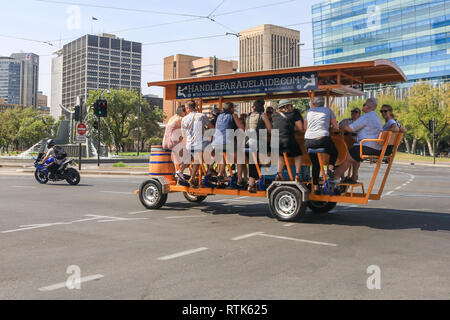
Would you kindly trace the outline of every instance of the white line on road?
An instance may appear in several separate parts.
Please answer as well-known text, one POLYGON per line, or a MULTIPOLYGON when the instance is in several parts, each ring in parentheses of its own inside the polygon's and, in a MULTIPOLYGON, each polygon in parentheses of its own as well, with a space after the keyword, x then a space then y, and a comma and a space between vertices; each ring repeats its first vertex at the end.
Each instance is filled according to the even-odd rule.
POLYGON ((152 212, 154 210, 144 210, 146 211, 131 212, 127 214, 132 215, 133 215, 137 214, 142 213, 152 212))
POLYGON ((105 193, 120 194, 125 194, 134 195, 134 193, 132 192, 123 192, 107 191, 100 191, 101 193, 105 193))
MULTIPOLYGON (((64 288, 67 288, 67 282, 62 282, 60 283, 59 283, 44 287, 38 289, 39 291, 46 292, 64 288)), ((100 274, 95 274, 97 275, 88 276, 80 278, 75 284, 96 280, 98 280, 104 277, 104 276, 100 274)))
POLYGON ((33 189, 36 187, 32 186, 12 186, 12 188, 28 188, 32 189, 33 187, 33 189))
POLYGON ((174 216, 166 217, 166 219, 174 219, 187 218, 191 218, 204 217, 207 215, 192 215, 190 216, 174 216))
POLYGON ((313 244, 329 246, 337 246, 337 244, 322 242, 313 241, 309 240, 293 238, 281 236, 272 235, 263 233, 260 234, 260 236, 270 237, 279 239, 295 241, 300 242, 310 243, 313 244))
POLYGON ((253 232, 255 233, 251 233, 236 237, 231 239, 231 240, 235 241, 244 239, 258 235, 262 234, 264 232, 253 232))
POLYGON ((288 227, 294 225, 294 223, 286 223, 288 224, 284 224, 283 226, 288 227))
POLYGON ((177 253, 170 255, 157 258, 159 260, 168 260, 180 257, 203 251, 209 249, 205 247, 199 247, 201 248, 193 249, 177 253))

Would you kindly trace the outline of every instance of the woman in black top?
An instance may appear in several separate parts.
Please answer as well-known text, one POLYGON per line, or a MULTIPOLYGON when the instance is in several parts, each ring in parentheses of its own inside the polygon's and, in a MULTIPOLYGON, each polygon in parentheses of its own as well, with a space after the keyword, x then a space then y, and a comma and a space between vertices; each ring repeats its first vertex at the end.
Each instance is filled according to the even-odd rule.
POLYGON ((279 159, 278 170, 276 180, 284 180, 282 176, 282 171, 285 165, 283 153, 286 153, 288 157, 295 157, 296 175, 295 181, 300 182, 302 178, 300 174, 302 158, 302 151, 295 138, 295 132, 298 131, 303 132, 303 118, 298 110, 294 110, 292 101, 287 99, 282 99, 277 107, 277 111, 273 116, 272 120, 273 130, 279 130, 279 159))

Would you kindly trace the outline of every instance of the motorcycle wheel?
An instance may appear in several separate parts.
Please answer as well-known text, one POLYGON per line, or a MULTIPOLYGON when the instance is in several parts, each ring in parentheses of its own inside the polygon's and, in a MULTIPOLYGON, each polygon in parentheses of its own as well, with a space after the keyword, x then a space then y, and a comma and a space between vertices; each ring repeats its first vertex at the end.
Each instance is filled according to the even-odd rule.
POLYGON ((48 181, 49 180, 48 175, 47 175, 42 172, 36 169, 34 175, 36 180, 41 184, 46 184, 48 181))
POLYGON ((78 171, 72 168, 70 168, 65 171, 66 180, 70 185, 77 185, 80 181, 80 175, 78 171))

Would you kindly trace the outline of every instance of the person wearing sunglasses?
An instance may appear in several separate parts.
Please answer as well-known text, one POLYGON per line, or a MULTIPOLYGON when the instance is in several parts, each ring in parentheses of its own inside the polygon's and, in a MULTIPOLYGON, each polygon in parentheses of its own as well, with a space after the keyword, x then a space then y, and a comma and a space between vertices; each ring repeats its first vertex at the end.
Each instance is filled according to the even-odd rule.
MULTIPOLYGON (((364 104, 362 109, 365 114, 363 115, 351 124, 344 127, 344 132, 357 133, 356 142, 350 150, 346 160, 336 169, 335 176, 337 178, 343 178, 346 172, 351 165, 353 167, 351 179, 346 182, 356 183, 358 179, 358 173, 361 160, 360 155, 360 142, 364 139, 378 139, 380 133, 383 127, 381 119, 378 116, 375 111, 378 104, 377 98, 368 98, 364 104)), ((368 155, 379 155, 381 151, 381 147, 375 142, 369 141, 363 143, 363 154, 368 155)))
MULTIPOLYGON (((381 107, 380 112, 382 116, 385 121, 385 124, 383 128, 383 131, 387 131, 398 132, 406 133, 408 131, 395 119, 392 106, 385 104, 381 107)), ((389 145, 386 150, 385 155, 391 155, 393 150, 393 145, 389 145)))

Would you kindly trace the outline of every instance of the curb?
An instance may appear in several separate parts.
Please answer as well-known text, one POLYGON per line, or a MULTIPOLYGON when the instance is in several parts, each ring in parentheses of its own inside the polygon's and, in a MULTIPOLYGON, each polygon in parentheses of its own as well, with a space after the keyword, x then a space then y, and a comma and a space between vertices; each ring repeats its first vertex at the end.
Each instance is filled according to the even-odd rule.
MULTIPOLYGON (((136 172, 116 171, 88 171, 84 170, 80 171, 79 171, 81 176, 84 175, 123 175, 142 176, 147 176, 149 172, 136 172)), ((34 173, 35 169, 17 169, 16 172, 25 173, 34 173)))
POLYGON ((422 166, 433 167, 438 168, 436 167, 445 168, 450 168, 450 164, 445 164, 439 163, 435 164, 418 162, 404 161, 395 161, 394 159, 394 164, 406 165, 417 166, 422 166))

